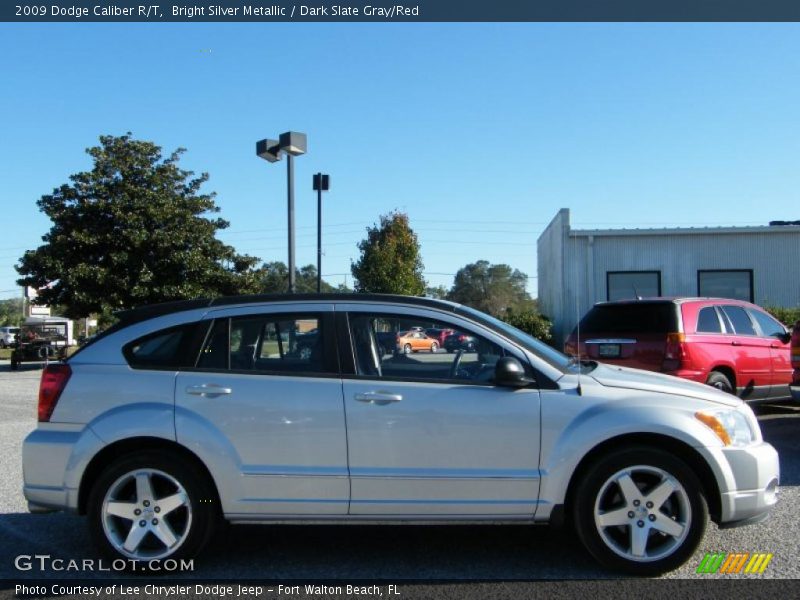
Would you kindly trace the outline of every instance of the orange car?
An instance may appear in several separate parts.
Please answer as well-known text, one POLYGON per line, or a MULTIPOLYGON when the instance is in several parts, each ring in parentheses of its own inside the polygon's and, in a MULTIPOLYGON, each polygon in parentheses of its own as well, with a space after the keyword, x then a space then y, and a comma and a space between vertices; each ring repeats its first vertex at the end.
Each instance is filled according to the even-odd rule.
POLYGON ((397 337, 397 350, 405 354, 409 354, 416 351, 425 350, 432 352, 436 352, 439 348, 439 344, 437 340, 427 336, 423 331, 409 331, 399 333, 397 337))

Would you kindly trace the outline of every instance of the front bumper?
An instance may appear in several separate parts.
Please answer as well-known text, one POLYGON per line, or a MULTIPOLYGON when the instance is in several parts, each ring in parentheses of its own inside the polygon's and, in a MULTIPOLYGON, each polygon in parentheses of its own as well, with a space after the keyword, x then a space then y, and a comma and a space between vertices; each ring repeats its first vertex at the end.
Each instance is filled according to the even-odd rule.
POLYGON ((726 485, 720 489, 721 510, 720 519, 720 527, 731 527, 753 523, 763 519, 777 502, 779 478, 779 461, 777 452, 770 444, 762 442, 741 448, 727 447, 715 450, 723 468, 726 485))

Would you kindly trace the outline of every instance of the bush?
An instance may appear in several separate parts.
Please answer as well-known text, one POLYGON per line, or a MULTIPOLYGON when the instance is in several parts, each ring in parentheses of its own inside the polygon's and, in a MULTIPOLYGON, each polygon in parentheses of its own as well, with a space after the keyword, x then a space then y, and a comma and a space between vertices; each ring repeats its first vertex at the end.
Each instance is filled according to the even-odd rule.
POLYGON ((774 317, 787 326, 791 328, 800 318, 800 306, 791 308, 787 308, 774 306, 768 306, 764 309, 774 317))
POLYGON ((522 310, 515 312, 510 311, 502 318, 505 322, 523 331, 544 342, 548 343, 552 342, 552 324, 550 320, 535 310, 522 310))

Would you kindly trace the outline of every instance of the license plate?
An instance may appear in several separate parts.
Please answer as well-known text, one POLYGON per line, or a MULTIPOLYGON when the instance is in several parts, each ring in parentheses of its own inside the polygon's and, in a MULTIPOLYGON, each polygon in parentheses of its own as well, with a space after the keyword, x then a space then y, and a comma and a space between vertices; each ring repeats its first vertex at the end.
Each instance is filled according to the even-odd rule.
POLYGON ((606 358, 619 358, 621 354, 621 348, 620 344, 599 344, 598 349, 598 353, 599 357, 606 358))

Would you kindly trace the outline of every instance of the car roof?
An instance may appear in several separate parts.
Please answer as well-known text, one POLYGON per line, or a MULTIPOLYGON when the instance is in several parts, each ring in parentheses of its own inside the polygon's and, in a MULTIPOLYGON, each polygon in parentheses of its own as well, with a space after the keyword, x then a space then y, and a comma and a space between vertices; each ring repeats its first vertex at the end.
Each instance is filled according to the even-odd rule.
POLYGON ((126 326, 153 318, 183 311, 209 307, 286 302, 298 302, 319 301, 352 303, 357 302, 378 302, 411 305, 441 309, 453 312, 461 305, 448 301, 422 297, 387 294, 353 293, 306 293, 294 294, 275 294, 227 296, 214 298, 204 298, 167 302, 143 306, 115 313, 121 326, 126 326))
POLYGON ((715 297, 648 297, 644 298, 597 302, 594 306, 608 306, 634 304, 664 304, 668 303, 681 304, 693 302, 715 302, 731 304, 752 305, 751 302, 736 299, 715 297))

